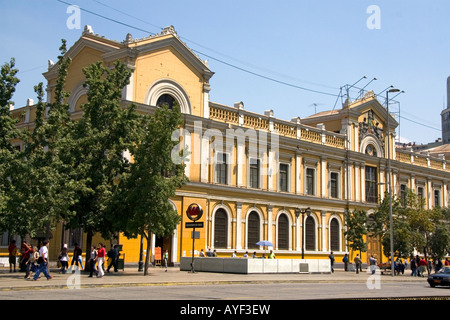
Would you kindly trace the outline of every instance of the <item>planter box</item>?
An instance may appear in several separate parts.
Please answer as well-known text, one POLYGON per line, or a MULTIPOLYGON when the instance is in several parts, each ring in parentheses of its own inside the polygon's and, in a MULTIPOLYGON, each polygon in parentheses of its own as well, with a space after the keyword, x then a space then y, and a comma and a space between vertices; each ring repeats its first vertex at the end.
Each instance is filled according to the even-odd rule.
MULTIPOLYGON (((240 258, 227 258, 205 257, 206 258, 194 257, 194 272, 207 272, 230 273, 242 274, 265 273, 331 273, 331 266, 328 259, 262 259, 240 258), (300 269, 300 264, 303 264, 302 269, 300 269)), ((192 257, 182 257, 180 263, 180 271, 190 271, 191 269, 192 257)))

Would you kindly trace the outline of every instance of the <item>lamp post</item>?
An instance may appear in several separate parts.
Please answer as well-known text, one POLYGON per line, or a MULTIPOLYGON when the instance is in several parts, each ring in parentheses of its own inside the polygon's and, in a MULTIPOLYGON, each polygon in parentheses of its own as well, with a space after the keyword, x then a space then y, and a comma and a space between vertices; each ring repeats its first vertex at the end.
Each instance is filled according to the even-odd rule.
POLYGON ((309 207, 305 209, 296 208, 295 210, 295 214, 297 219, 297 221, 300 214, 302 215, 302 259, 304 259, 304 245, 305 241, 304 232, 304 218, 305 212, 309 218, 311 211, 310 207, 309 207))
POLYGON ((388 183, 389 205, 389 210, 390 232, 390 240, 391 262, 391 275, 393 276, 395 275, 394 262, 394 252, 393 229, 393 224, 392 201, 391 177, 391 171, 390 140, 390 136, 389 121, 390 117, 389 108, 389 93, 398 92, 401 90, 393 88, 393 89, 387 90, 386 95, 387 120, 387 126, 386 131, 387 135, 387 154, 388 162, 387 166, 388 174, 388 183))

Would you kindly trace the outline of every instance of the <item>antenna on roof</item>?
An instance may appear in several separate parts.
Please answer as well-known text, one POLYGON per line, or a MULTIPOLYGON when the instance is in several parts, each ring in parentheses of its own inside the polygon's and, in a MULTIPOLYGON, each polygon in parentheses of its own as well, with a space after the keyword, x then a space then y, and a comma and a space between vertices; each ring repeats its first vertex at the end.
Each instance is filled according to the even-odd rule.
POLYGON ((314 112, 316 115, 317 111, 317 106, 320 105, 325 105, 321 103, 313 103, 308 106, 309 107, 314 106, 315 111, 314 112))

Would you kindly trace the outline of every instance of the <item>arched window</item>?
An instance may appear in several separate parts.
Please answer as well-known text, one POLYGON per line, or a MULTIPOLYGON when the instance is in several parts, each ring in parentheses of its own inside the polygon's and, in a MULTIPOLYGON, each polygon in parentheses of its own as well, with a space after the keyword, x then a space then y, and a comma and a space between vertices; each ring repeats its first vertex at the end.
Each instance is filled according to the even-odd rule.
POLYGON ((278 249, 283 250, 288 250, 289 248, 289 222, 288 218, 285 214, 281 214, 278 219, 278 241, 277 245, 278 249))
POLYGON ((248 237, 247 242, 247 247, 251 249, 257 249, 260 247, 259 246, 255 244, 260 241, 260 229, 260 218, 258 213, 254 211, 253 211, 249 214, 248 218, 247 233, 248 237))
POLYGON ((315 237, 315 223, 314 218, 310 217, 307 217, 305 223, 305 249, 308 250, 315 250, 315 242, 316 244, 315 237))
POLYGON ((333 251, 340 251, 340 241, 339 227, 339 223, 336 218, 334 218, 331 220, 330 227, 330 249, 333 251))
POLYGON ((214 223, 214 247, 217 248, 227 248, 228 230, 228 217, 226 211, 223 209, 218 209, 215 214, 214 223))
POLYGON ((165 105, 169 108, 167 109, 172 109, 174 104, 176 101, 174 97, 173 97, 169 94, 164 94, 160 96, 157 101, 157 107, 161 107, 165 105))

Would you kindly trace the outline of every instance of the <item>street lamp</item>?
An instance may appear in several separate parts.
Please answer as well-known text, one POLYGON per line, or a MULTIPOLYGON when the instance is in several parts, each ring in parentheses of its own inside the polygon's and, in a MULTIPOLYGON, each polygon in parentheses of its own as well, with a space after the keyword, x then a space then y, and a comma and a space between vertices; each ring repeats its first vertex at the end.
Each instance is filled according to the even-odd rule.
POLYGON ((308 208, 304 209, 296 208, 295 210, 295 214, 297 219, 297 221, 300 214, 302 215, 302 259, 304 259, 304 245, 305 241, 304 232, 304 218, 305 212, 309 218, 310 214, 311 216, 311 210, 309 206, 308 208))
POLYGON ((400 90, 394 88, 386 91, 386 97, 387 119, 387 127, 385 132, 387 133, 387 153, 388 163, 387 167, 388 173, 388 184, 389 204, 389 208, 390 230, 390 240, 391 262, 391 273, 393 277, 395 275, 394 262, 394 252, 393 229, 393 225, 392 202, 391 178, 391 173, 390 140, 390 136, 389 121, 390 117, 389 108, 389 93, 399 92, 400 90))

